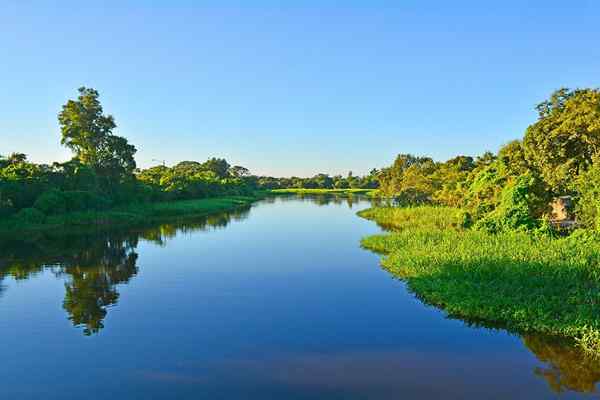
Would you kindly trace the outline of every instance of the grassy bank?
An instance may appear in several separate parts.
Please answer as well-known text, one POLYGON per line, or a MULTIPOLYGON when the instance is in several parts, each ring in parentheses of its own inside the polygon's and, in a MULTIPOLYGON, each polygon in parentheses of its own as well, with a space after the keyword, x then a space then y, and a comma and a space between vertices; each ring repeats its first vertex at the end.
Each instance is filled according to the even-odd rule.
POLYGON ((374 191, 373 189, 313 189, 295 188, 290 189, 275 189, 270 191, 270 193, 275 194, 368 194, 374 191))
POLYGON ((199 217, 249 206, 253 202, 263 197, 262 193, 251 196, 231 196, 227 197, 154 203, 137 204, 101 211, 80 212, 46 216, 42 220, 30 221, 24 221, 17 218, 13 218, 0 222, 0 236, 9 236, 39 231, 43 231, 66 228, 86 228, 95 229, 104 227, 131 226, 182 218, 199 217))
POLYGON ((510 330, 521 332, 536 332, 574 339, 590 354, 600 357, 600 240, 589 233, 576 233, 566 238, 554 238, 521 232, 493 234, 461 228, 461 213, 458 209, 435 207, 417 207, 413 208, 386 208, 365 210, 359 214, 374 221, 394 232, 365 238, 362 243, 365 248, 384 254, 382 265, 394 275, 406 281, 409 288, 425 302, 442 308, 451 316, 503 326, 510 330))

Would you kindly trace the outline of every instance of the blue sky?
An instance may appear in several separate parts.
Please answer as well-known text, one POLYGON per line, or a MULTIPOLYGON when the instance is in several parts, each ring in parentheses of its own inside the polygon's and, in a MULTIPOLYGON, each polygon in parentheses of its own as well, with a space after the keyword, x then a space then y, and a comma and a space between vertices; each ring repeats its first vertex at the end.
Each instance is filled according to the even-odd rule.
POLYGON ((440 160, 459 154, 475 155, 519 137, 536 116, 534 106, 559 87, 600 87, 600 1, 548 1, 302 1, 219 1, 141 1, 83 2, 1 1, 0 10, 0 155, 20 150, 39 162, 69 159, 70 153, 60 146, 56 116, 62 104, 82 85, 99 89, 105 110, 115 116, 119 133, 138 147, 137 164, 146 168, 157 158, 168 163, 219 156, 259 174, 308 176, 319 172, 356 174, 389 164, 398 153, 426 154, 440 160))

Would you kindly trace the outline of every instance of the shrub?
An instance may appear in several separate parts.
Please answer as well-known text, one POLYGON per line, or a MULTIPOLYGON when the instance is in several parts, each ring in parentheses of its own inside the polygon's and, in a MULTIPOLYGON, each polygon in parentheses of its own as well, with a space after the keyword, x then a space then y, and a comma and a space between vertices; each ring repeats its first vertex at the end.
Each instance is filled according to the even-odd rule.
POLYGON ((70 212, 92 210, 104 210, 110 208, 110 201, 107 199, 95 193, 86 191, 65 191, 64 195, 66 202, 67 210, 70 212))
POLYGON ((19 222, 23 222, 29 224, 40 224, 44 222, 46 217, 40 210, 33 208, 25 208, 17 212, 16 217, 19 222))
POLYGON ((580 225, 587 228, 600 229, 599 213, 600 207, 600 160, 596 159, 589 170, 579 175, 575 185, 578 196, 576 200, 576 207, 575 212, 577 216, 577 220, 580 225))
POLYGON ((33 206, 36 209, 47 215, 60 214, 65 213, 67 209, 65 199, 61 191, 53 189, 43 193, 35 202, 33 206))
POLYGON ((532 217, 533 209, 539 201, 534 191, 537 182, 535 178, 526 174, 518 177, 513 181, 505 186, 501 193, 499 205, 493 211, 489 213, 475 224, 476 229, 484 230, 490 232, 494 232, 523 229, 533 229, 538 225, 536 220, 532 217))

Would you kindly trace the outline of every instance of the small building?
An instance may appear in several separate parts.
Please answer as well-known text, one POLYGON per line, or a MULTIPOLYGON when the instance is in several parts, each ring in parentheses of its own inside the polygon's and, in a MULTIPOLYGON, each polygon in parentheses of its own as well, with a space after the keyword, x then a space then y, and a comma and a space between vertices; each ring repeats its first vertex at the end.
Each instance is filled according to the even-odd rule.
POLYGON ((553 200, 551 204, 552 210, 552 217, 553 221, 559 222, 567 220, 572 220, 574 216, 573 215, 573 202, 571 196, 561 196, 553 200))
POLYGON ((551 223, 556 226, 560 228, 573 229, 576 225, 575 216, 573 210, 574 206, 573 201, 571 196, 561 196, 553 200, 551 204, 552 211, 551 216, 551 223))

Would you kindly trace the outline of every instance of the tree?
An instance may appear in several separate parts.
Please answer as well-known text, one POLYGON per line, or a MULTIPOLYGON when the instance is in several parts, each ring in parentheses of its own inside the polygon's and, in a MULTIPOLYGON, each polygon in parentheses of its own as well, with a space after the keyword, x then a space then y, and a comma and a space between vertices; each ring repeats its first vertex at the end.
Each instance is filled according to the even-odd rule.
POLYGON ((600 230, 600 159, 596 158, 594 163, 586 172, 581 174, 576 181, 577 198, 576 212, 578 223, 585 227, 600 230))
POLYGON ((27 157, 26 154, 22 153, 12 153, 8 158, 7 160, 8 164, 14 164, 23 163, 27 161, 27 157))
POLYGON ((204 170, 212 172, 219 178, 223 178, 227 177, 230 167, 229 163, 225 159, 213 158, 215 157, 209 159, 201 165, 204 170))
POLYGON ((112 115, 104 115, 102 106, 99 100, 99 94, 95 89, 80 87, 78 100, 70 100, 63 106, 58 118, 61 129, 61 143, 72 150, 80 162, 93 168, 101 179, 105 188, 112 189, 112 186, 130 178, 136 167, 134 156, 136 150, 134 146, 128 143, 126 139, 111 133, 117 127, 112 115))
POLYGON ((498 158, 506 167, 508 174, 515 176, 521 175, 530 172, 530 166, 526 158, 525 151, 523 144, 520 140, 514 140, 503 146, 499 151, 498 158))
POLYGON ((431 183, 428 178, 435 168, 435 163, 430 157, 419 157, 409 154, 399 154, 393 165, 389 168, 384 169, 379 173, 378 178, 381 192, 386 196, 395 197, 402 197, 406 202, 410 202, 414 200, 418 202, 423 202, 431 198, 432 192, 430 187, 431 183))
POLYGON ((550 99, 537 106, 539 116, 538 121, 527 128, 523 144, 526 159, 538 172, 554 195, 566 194, 572 191, 571 185, 579 174, 587 170, 592 164, 594 156, 600 152, 600 90, 594 89, 583 89, 571 90, 563 88, 553 93, 550 99))
POLYGON ((238 178, 247 177, 250 175, 250 171, 246 168, 241 166, 234 166, 229 169, 229 174, 234 177, 238 178))

